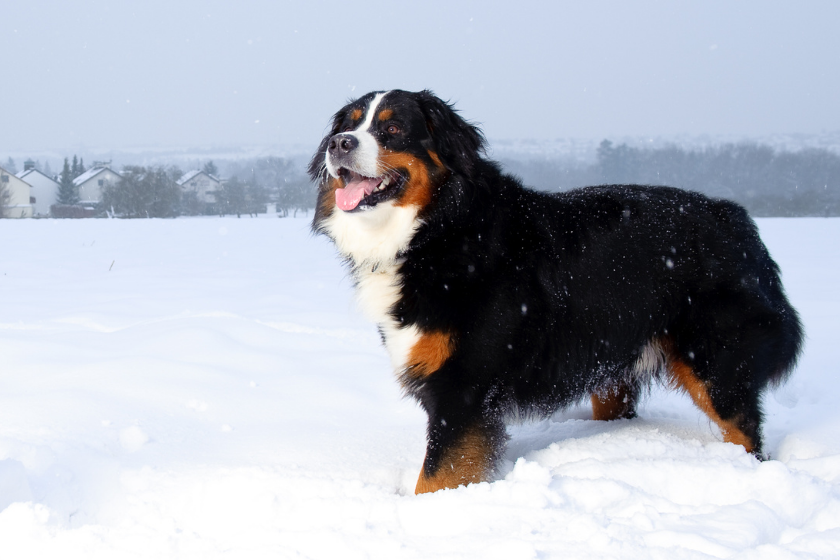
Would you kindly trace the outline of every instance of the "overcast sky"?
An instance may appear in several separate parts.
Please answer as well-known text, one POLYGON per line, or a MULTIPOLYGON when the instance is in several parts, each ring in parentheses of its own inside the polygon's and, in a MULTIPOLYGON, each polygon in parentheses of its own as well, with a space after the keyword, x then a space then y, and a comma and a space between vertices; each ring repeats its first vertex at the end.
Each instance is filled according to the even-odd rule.
POLYGON ((6 1, 0 13, 0 154, 25 151, 307 144, 316 145, 330 116, 348 99, 375 89, 430 89, 456 104, 466 118, 481 123, 490 139, 598 138, 633 135, 815 133, 840 129, 840 1, 605 1, 405 2, 337 1, 320 2, 156 0, 139 2, 82 0, 44 1, 6 1))

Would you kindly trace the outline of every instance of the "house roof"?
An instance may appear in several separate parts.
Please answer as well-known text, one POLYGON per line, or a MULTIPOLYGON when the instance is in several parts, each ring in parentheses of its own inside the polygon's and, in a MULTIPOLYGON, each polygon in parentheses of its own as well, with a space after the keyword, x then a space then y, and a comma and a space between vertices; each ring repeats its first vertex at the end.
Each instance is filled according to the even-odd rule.
POLYGON ((46 175, 42 172, 33 168, 28 170, 20 172, 16 175, 19 179, 24 179, 28 176, 34 173, 37 173, 57 184, 57 182, 52 178, 46 175))
POLYGON ((212 180, 218 183, 219 179, 212 175, 208 174, 201 170, 197 169, 186 172, 176 183, 180 186, 182 186, 199 175, 203 174, 212 180))
POLYGON ((120 176, 119 174, 109 168, 105 167, 95 167, 90 169, 84 173, 73 180, 74 185, 78 186, 86 182, 102 172, 106 171, 110 171, 118 176, 120 176))
POLYGON ((13 177, 28 186, 31 187, 31 185, 27 182, 17 175, 8 171, 4 168, 0 167, 0 175, 4 174, 13 177))
POLYGON ((32 185, 19 177, 15 174, 12 173, 1 167, 0 168, 0 175, 6 175, 15 179, 10 182, 24 185, 25 187, 32 188, 32 185))

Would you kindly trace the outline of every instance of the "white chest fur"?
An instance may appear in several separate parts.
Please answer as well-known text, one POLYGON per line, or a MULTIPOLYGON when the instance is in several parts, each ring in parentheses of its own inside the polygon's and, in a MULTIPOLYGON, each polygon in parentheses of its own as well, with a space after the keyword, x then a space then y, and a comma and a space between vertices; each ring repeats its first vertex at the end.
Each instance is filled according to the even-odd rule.
POLYGON ((417 218, 418 210, 415 206, 396 206, 392 200, 380 204, 368 211, 346 213, 336 207, 331 214, 324 222, 324 227, 342 254, 352 259, 356 265, 386 263, 394 260, 398 253, 406 249, 420 223, 417 218))
POLYGON ((357 288, 357 301, 363 313, 370 319, 377 323, 382 333, 386 348, 391 358, 393 369, 398 373, 405 369, 410 351, 420 338, 420 331, 412 325, 402 326, 392 312, 399 299, 401 291, 401 279, 397 271, 398 263, 394 261, 386 265, 380 265, 374 269, 370 266, 356 272, 357 288))
POLYGON ((398 255, 407 248, 421 222, 417 219, 418 210, 416 206, 398 207, 390 201, 379 205, 367 212, 346 213, 335 207, 331 216, 325 220, 325 227, 341 253, 354 262, 354 274, 357 285, 357 300, 362 312, 379 326, 396 372, 400 372, 406 367, 409 353, 420 337, 418 329, 413 326, 402 327, 392 312, 401 295, 402 283, 398 273, 398 255))

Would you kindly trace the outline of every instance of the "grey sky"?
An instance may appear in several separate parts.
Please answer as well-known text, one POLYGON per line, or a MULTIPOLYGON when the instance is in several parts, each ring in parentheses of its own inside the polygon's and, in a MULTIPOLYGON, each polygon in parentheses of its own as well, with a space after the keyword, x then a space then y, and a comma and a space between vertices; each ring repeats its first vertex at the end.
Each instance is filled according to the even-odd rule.
POLYGON ((626 135, 812 133, 840 128, 840 2, 710 1, 463 2, 393 2, 155 1, 135 2, 83 0, 48 2, 6 2, 0 14, 0 67, 4 72, 0 103, 0 154, 27 150, 122 149, 134 147, 181 147, 317 143, 331 114, 349 98, 374 89, 430 89, 456 103, 464 116, 482 124, 489 138, 595 138, 626 135))

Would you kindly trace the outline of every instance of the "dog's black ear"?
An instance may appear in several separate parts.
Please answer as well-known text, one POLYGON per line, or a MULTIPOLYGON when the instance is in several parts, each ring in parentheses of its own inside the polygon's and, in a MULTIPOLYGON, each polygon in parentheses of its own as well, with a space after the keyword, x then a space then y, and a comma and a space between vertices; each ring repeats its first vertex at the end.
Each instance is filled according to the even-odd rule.
POLYGON ((426 125, 434 143, 437 154, 446 167, 455 172, 466 175, 470 175, 475 164, 480 158, 485 146, 485 138, 479 128, 460 117, 451 104, 440 99, 427 89, 417 94, 417 99, 426 119, 426 125))
POLYGON ((333 117, 331 126, 329 131, 322 140, 316 152, 311 159, 308 168, 308 172, 310 177, 313 182, 319 183, 325 178, 324 173, 326 172, 325 159, 327 148, 331 137, 338 133, 339 128, 347 115, 348 111, 347 106, 338 111, 333 117))

